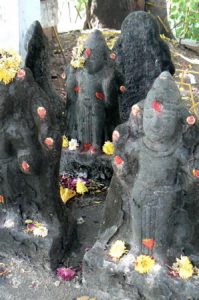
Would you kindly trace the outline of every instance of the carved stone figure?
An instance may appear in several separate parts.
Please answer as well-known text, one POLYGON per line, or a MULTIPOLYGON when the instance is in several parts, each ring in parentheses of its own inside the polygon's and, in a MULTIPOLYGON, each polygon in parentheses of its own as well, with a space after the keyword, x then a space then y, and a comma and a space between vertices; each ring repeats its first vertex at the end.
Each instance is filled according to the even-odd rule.
MULTIPOLYGON (((63 206, 59 194, 59 164, 61 152, 61 134, 48 96, 39 86, 34 79, 32 73, 28 68, 18 70, 10 82, 4 83, 0 82, 0 121, 1 125, 0 136, 1 140, 0 153, 1 160, 0 171, 0 233, 1 255, 8 255, 22 257, 28 259, 35 264, 44 265, 49 264, 52 269, 56 267, 65 254, 66 249, 69 243, 70 230, 69 219, 63 206)), ((8 53, 1 59, 8 59, 13 55, 8 53)))
POLYGON ((76 138, 80 144, 82 149, 84 149, 84 145, 89 144, 96 150, 100 149, 106 140, 110 140, 114 128, 120 123, 119 112, 119 106, 117 98, 120 80, 115 71, 113 65, 109 56, 110 52, 100 31, 96 30, 89 36, 85 43, 83 55, 85 59, 84 67, 81 69, 70 68, 67 75, 67 91, 68 95, 67 104, 67 116, 66 135, 72 138, 76 138))
POLYGON ((170 52, 167 44, 160 38, 158 24, 152 15, 145 12, 140 11, 136 12, 133 12, 126 17, 122 24, 121 30, 121 34, 113 49, 117 56, 116 62, 119 72, 124 75, 126 91, 121 97, 121 117, 122 121, 126 121, 129 116, 131 106, 145 98, 155 79, 162 71, 167 70, 172 74, 174 73, 175 69, 171 59, 170 52))
MULTIPOLYGON (((84 274, 87 285, 92 287, 95 279, 91 276, 97 276, 98 288, 109 292, 114 300, 117 293, 121 298, 130 299, 142 299, 141 295, 149 299, 159 299, 168 295, 183 296, 179 290, 177 282, 171 280, 166 273, 166 265, 171 264, 182 255, 190 255, 198 263, 197 251, 199 244, 195 239, 197 222, 190 212, 194 210, 194 202, 186 194, 193 194, 197 189, 199 163, 198 159, 199 139, 196 133, 199 129, 195 122, 190 122, 190 116, 180 101, 180 93, 170 73, 166 70, 156 79, 145 100, 133 106, 129 119, 126 123, 119 125, 113 133, 113 141, 115 139, 116 151, 113 163, 114 173, 107 197, 103 221, 98 240, 92 249, 84 257, 84 274), (146 280, 140 278, 138 273, 133 270, 133 262, 138 255, 145 255, 152 256, 159 265, 159 270, 154 283, 148 292, 149 286, 146 280), (114 264, 108 256, 108 250, 113 242, 118 240, 124 241, 128 248, 129 252, 122 260, 114 264), (147 247, 145 241, 150 241, 154 245, 147 247), (135 298, 130 298, 131 292, 135 298), (95 270, 95 275, 91 270, 95 270)), ((186 296, 195 296, 199 289, 193 284, 186 292, 186 296)))

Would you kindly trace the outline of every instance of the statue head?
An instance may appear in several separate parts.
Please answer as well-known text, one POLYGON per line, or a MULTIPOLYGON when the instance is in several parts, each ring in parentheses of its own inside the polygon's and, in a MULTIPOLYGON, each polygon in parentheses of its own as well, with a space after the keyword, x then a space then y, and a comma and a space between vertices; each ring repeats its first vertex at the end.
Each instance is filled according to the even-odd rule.
POLYGON ((84 55, 86 60, 85 63, 85 67, 91 75, 92 74, 96 72, 97 72, 103 68, 108 57, 108 48, 106 44, 105 40, 102 34, 99 30, 95 30, 94 32, 90 34, 84 45, 84 55))
POLYGON ((179 107, 180 94, 176 85, 170 73, 166 71, 161 73, 159 77, 155 81, 152 88, 149 92, 145 101, 144 107, 143 122, 143 128, 146 138, 152 142, 157 142, 163 143, 173 139, 178 130, 179 119, 179 115, 178 111, 179 107))

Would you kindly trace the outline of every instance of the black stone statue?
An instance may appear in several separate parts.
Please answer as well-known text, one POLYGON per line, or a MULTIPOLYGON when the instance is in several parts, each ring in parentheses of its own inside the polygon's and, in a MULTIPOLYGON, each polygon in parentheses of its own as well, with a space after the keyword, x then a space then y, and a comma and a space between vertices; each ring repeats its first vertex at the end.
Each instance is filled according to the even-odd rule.
POLYGON ((83 55, 85 59, 84 67, 81 69, 75 69, 71 66, 67 73, 67 92, 68 96, 67 103, 67 116, 66 135, 71 138, 76 138, 80 144, 81 148, 84 149, 84 145, 87 144, 91 145, 97 151, 101 148, 105 141, 111 139, 112 132, 116 126, 120 123, 119 113, 118 94, 120 80, 114 69, 110 56, 110 52, 106 44, 104 37, 100 31, 97 30, 90 34, 84 45, 84 51, 83 55))
POLYGON ((113 49, 117 56, 116 63, 121 74, 124 74, 126 91, 121 97, 121 117, 122 121, 126 121, 129 116, 131 106, 145 98, 154 80, 162 71, 167 70, 172 74, 174 73, 175 69, 172 62, 168 45, 160 38, 158 24, 152 15, 142 11, 133 12, 126 17, 122 24, 121 30, 121 34, 113 49))
MULTIPOLYGON (((133 106, 129 120, 125 123, 117 127, 113 134, 116 146, 116 151, 113 165, 114 173, 107 197, 103 221, 98 240, 92 249, 84 256, 84 270, 85 279, 89 286, 94 285, 94 281, 98 282, 98 288, 109 292, 114 300, 118 292, 118 298, 133 299, 167 299, 168 294, 177 299, 185 299, 183 292, 178 289, 178 284, 166 274, 166 265, 171 264, 182 255, 192 256, 198 264, 198 258, 197 254, 199 243, 195 238, 197 234, 197 222, 193 215, 194 207, 197 209, 193 195, 198 199, 196 190, 198 190, 198 149, 199 139, 197 133, 199 129, 196 124, 190 125, 188 113, 181 103, 178 89, 170 73, 166 70, 156 79, 145 100, 133 106), (133 270, 133 260, 139 255, 148 255, 153 257, 159 265, 159 274, 153 273, 155 280, 152 285, 147 283, 147 278, 141 276, 133 270), (116 263, 111 262, 107 252, 113 242, 118 240, 124 241, 129 251, 120 262, 116 263), (151 241, 154 246, 146 247, 146 240, 151 241), (189 124, 185 123, 187 118, 189 124)), ((186 291, 186 296, 195 297, 199 289, 192 283, 186 291)))

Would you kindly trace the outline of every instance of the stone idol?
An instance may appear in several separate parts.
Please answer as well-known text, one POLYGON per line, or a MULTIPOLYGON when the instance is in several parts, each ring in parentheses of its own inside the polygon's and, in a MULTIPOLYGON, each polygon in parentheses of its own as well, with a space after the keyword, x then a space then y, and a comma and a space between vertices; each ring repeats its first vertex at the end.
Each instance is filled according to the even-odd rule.
POLYGON ((122 24, 121 33, 113 49, 117 57, 115 61, 119 71, 124 76, 126 92, 120 96, 121 116, 122 121, 126 121, 129 117, 131 106, 145 98, 155 79, 162 71, 167 70, 172 74, 174 73, 175 69, 172 62, 168 45, 160 38, 158 24, 155 19, 151 14, 141 11, 133 12, 126 17, 122 24))
POLYGON ((113 162, 114 173, 107 196, 103 220, 98 240, 90 251, 85 254, 83 272, 86 285, 90 288, 95 287, 114 299, 190 299, 198 299, 199 289, 194 278, 198 278, 198 252, 199 242, 197 238, 198 191, 199 163, 198 156, 199 147, 198 128, 195 117, 189 115, 181 101, 178 89, 169 71, 164 71, 156 79, 145 100, 137 103, 132 108, 129 120, 116 128, 113 134, 116 150, 113 162))
MULTIPOLYGON (((85 159, 88 163, 88 159, 96 162, 97 158, 95 157, 101 155, 103 146, 106 141, 111 141, 114 128, 120 123, 118 96, 119 90, 122 83, 121 77, 115 69, 114 64, 114 60, 110 58, 111 52, 108 47, 102 34, 98 29, 89 35, 83 45, 81 57, 83 61, 82 66, 76 68, 71 66, 66 70, 67 76, 66 86, 67 92, 67 105, 66 128, 65 133, 68 138, 77 140, 78 144, 78 149, 77 154, 65 153, 68 158, 72 155, 71 161, 81 161, 82 164, 85 159)), ((92 166, 92 169, 98 169, 98 166, 92 166)), ((69 164, 67 160, 66 166, 69 170, 69 164)), ((74 166, 70 169, 74 169, 74 166)))
POLYGON ((1 49, 0 62, 1 60, 0 75, 0 121, 1 125, 0 134, 1 138, 0 155, 0 234, 1 256, 8 255, 28 259, 32 263, 40 265, 50 265, 51 268, 55 268, 63 256, 69 243, 70 222, 59 196, 59 166, 61 151, 61 134, 57 124, 53 106, 47 94, 38 86, 29 68, 20 69, 20 57, 14 52, 1 49))

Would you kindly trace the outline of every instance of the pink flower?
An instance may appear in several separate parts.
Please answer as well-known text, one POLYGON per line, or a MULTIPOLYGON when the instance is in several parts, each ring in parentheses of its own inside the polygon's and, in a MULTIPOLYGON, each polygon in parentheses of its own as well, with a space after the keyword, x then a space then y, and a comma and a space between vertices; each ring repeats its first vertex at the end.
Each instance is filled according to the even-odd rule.
POLYGON ((119 86, 121 87, 119 88, 121 93, 125 93, 126 91, 126 87, 122 85, 123 86, 119 86))
POLYGON ((194 125, 196 122, 196 118, 192 115, 191 115, 187 117, 186 121, 188 125, 194 125))
POLYGON ((59 278, 60 279, 61 279, 65 281, 69 281, 73 279, 76 275, 76 271, 71 268, 69 268, 61 267, 62 268, 58 268, 56 271, 56 273, 59 278))
POLYGON ((20 69, 17 73, 17 78, 24 80, 23 79, 25 78, 26 72, 24 69, 20 69))

